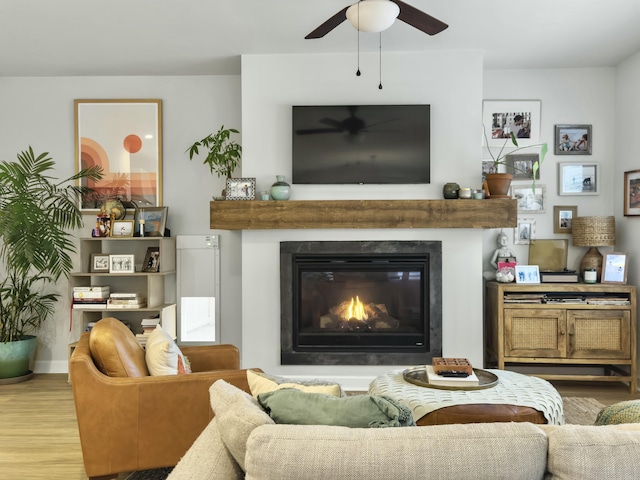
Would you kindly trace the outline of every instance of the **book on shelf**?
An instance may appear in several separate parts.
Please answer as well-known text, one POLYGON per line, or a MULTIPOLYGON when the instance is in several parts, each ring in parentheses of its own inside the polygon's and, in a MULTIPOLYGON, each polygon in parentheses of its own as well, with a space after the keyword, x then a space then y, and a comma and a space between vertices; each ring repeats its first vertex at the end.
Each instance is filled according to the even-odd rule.
POLYGON ((111 297, 107 299, 107 304, 120 305, 137 305, 146 303, 145 297, 125 298, 115 298, 111 297))
POLYGON ((479 380, 475 372, 466 377, 448 377, 436 374, 432 365, 426 365, 426 371, 428 380, 430 384, 440 386, 463 387, 475 386, 479 385, 479 380))
POLYGON ((598 305, 630 305, 630 299, 623 297, 589 297, 585 299, 587 304, 598 305))
POLYGON ((107 308, 107 304, 105 303, 73 303, 72 306, 73 309, 83 310, 86 309, 92 309, 103 310, 107 308))
POLYGON ((104 287, 73 287, 73 299, 105 299, 109 297, 110 293, 110 286, 104 287))
POLYGON ((110 286, 74 286, 73 289, 74 293, 76 291, 81 292, 79 291, 86 292, 97 292, 110 291, 110 286))
POLYGON ((79 292, 73 291, 73 300, 92 300, 96 299, 101 300, 105 300, 109 298, 108 292, 79 292))
POLYGON ((108 298, 74 298, 72 303, 77 304, 106 304, 108 300, 108 298))
POLYGON ((579 283, 579 276, 577 272, 573 271, 540 271, 540 281, 543 283, 579 283))
POLYGON ((112 292, 114 293, 110 293, 110 298, 121 299, 136 298, 141 297, 143 296, 139 293, 135 292, 112 292))
POLYGON ((146 307, 146 302, 134 304, 116 304, 108 302, 107 301, 106 308, 109 309, 131 309, 142 308, 146 307))

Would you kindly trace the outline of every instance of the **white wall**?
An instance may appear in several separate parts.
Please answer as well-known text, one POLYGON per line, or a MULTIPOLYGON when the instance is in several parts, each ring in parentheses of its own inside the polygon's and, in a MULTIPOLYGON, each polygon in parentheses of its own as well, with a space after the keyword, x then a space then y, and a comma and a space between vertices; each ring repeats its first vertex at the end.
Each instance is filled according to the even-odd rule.
MULTIPOLYGON (((479 167, 482 84, 482 58, 480 52, 450 52, 443 53, 396 53, 383 55, 383 90, 378 90, 377 55, 361 55, 362 78, 355 77, 354 55, 306 55, 244 56, 242 62, 242 86, 243 176, 257 178, 258 190, 268 189, 277 174, 291 175, 291 105, 334 104, 418 103, 431 104, 431 185, 405 185, 323 186, 293 185, 292 199, 349 199, 442 198, 442 185, 453 180, 463 185, 479 187, 481 180, 479 167)), ((475 364, 482 364, 482 231, 473 229, 333 230, 297 230, 245 231, 242 236, 243 330, 243 366, 258 366, 269 372, 282 375, 324 377, 339 380, 348 388, 366 387, 374 376, 391 368, 387 366, 280 366, 279 241, 324 240, 443 240, 443 353, 448 356, 466 356, 475 364)))
MULTIPOLYGON (((190 162, 185 151, 189 145, 215 130, 222 124, 240 128, 240 78, 236 76, 178 76, 174 77, 86 77, 28 78, 0 77, 0 160, 14 160, 17 153, 31 145, 37 154, 47 150, 56 162, 58 176, 64 179, 75 172, 74 133, 74 99, 89 98, 159 98, 163 100, 163 160, 164 186, 163 203, 169 206, 168 226, 173 234, 200 234, 219 233, 227 236, 229 232, 212 232, 209 228, 209 199, 223 189, 223 181, 211 176, 208 169, 197 160, 190 162)), ((39 372, 67 372, 67 344, 78 339, 81 325, 73 325, 70 332, 68 284, 64 281, 57 286, 61 296, 54 319, 45 323, 40 334, 35 370, 39 372)), ((85 229, 79 232, 79 236, 89 236, 96 217, 87 216, 85 229)))

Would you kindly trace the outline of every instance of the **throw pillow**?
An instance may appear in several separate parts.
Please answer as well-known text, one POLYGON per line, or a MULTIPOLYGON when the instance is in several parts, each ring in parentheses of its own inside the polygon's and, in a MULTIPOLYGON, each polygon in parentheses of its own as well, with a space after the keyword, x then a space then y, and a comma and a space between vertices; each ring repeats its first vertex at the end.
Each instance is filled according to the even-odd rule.
POLYGON ((415 424, 411 411, 407 407, 388 397, 372 395, 360 395, 345 397, 336 397, 328 395, 313 393, 307 393, 294 389, 283 389, 275 391, 263 393, 258 396, 258 401, 276 423, 314 425, 327 425, 342 426, 354 428, 411 426, 415 424))
POLYGON ((110 377, 130 377, 135 378, 144 377, 149 375, 145 359, 145 352, 136 339, 132 331, 119 320, 113 317, 106 317, 97 322, 91 331, 89 341, 92 358, 101 372, 110 377))
POLYGON ((168 333, 165 332, 159 324, 149 335, 146 344, 146 348, 145 357, 148 370, 152 376, 165 375, 176 375, 180 373, 190 373, 187 361, 179 348, 168 333))
POLYGON ((610 425, 628 423, 640 423, 640 400, 630 400, 619 402, 604 408, 599 412, 594 425, 610 425))
POLYGON ((311 393, 322 393, 338 397, 342 396, 342 390, 339 384, 328 384, 322 383, 316 380, 310 381, 294 381, 280 377, 270 376, 263 373, 247 370, 247 380, 253 397, 257 399, 259 394, 273 391, 285 388, 292 388, 311 393))

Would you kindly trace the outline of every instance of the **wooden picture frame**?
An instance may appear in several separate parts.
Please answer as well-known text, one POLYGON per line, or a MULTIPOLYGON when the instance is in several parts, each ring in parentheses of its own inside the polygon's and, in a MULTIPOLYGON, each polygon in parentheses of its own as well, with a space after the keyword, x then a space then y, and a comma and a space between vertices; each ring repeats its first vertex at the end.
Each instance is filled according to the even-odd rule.
POLYGON ((559 233, 572 234, 572 220, 578 216, 578 206, 564 206, 555 205, 554 208, 554 233, 559 233))
POLYGON ((555 125, 555 144, 554 153, 557 155, 591 155, 592 151, 592 125, 555 125))
POLYGON ((256 190, 256 178, 228 178, 226 182, 226 200, 255 200, 256 190))
POLYGON ((148 247, 145 256, 144 261, 142 265, 142 271, 147 272, 154 273, 159 271, 160 263, 160 251, 159 247, 148 247))
POLYGON ((136 214, 135 227, 135 236, 154 237, 160 237, 164 236, 168 213, 168 207, 164 206, 158 207, 145 207, 139 208, 136 214), (144 234, 143 236, 141 233, 141 227, 144 234))
POLYGON ((539 267, 536 265, 515 265, 515 279, 516 283, 521 284, 537 284, 541 283, 540 278, 539 267))
POLYGON ((624 172, 624 216, 636 216, 640 215, 640 170, 632 170, 624 172))
POLYGON ((109 257, 109 273, 116 273, 120 274, 127 273, 135 273, 135 256, 132 254, 110 254, 109 257))
POLYGON ((537 184, 533 188, 530 183, 525 185, 511 185, 511 195, 517 202, 517 212, 527 214, 541 214, 546 212, 547 198, 545 185, 537 184))
MULTIPOLYGON (((521 117, 524 130, 520 132, 520 136, 516 135, 519 147, 530 146, 539 143, 540 133, 541 100, 483 100, 483 123, 486 133, 485 147, 502 147, 508 139, 513 128, 518 128, 516 118, 521 117)), ((506 149, 512 146, 511 142, 507 141, 506 149)))
MULTIPOLYGON (((539 161, 539 155, 536 153, 530 153, 528 154, 510 154, 505 157, 506 173, 510 174, 514 177, 511 179, 515 181, 520 180, 533 180, 533 167, 534 163, 539 161)), ((537 168, 535 176, 536 181, 540 179, 540 168, 537 168)))
POLYGON ((82 179, 82 185, 93 188, 94 192, 80 198, 80 207, 83 213, 98 212, 106 199, 113 198, 135 202, 139 205, 162 205, 162 99, 75 99, 74 106, 76 172, 91 166, 98 165, 103 169, 103 178, 97 182, 82 179))
POLYGON ((599 195, 599 166, 597 163, 573 162, 558 162, 558 195, 564 196, 573 195, 599 195))
POLYGON ((536 225, 535 219, 531 218, 518 218, 517 222, 517 226, 514 230, 514 244, 523 245, 529 245, 532 239, 535 239, 535 235, 536 225))
POLYGON ((605 254, 603 261, 601 283, 627 284, 628 256, 623 253, 614 252, 612 253, 605 254))
POLYGON ((110 230, 110 237, 133 237, 134 233, 134 220, 113 220, 110 230))
POLYGON ((110 269, 110 255, 101 253, 93 253, 91 255, 89 273, 109 273, 110 269))

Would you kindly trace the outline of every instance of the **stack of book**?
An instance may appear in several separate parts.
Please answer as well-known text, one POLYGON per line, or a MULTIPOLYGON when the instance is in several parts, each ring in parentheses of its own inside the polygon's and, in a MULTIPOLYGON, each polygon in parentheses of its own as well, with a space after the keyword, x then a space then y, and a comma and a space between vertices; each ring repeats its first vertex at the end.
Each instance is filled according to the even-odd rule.
POLYGON ((111 293, 107 302, 107 309, 129 309, 142 308, 146 307, 146 298, 138 293, 120 292, 118 293, 111 293))
POLYGON ((140 344, 144 346, 146 343, 147 339, 151 332, 155 330, 157 325, 159 325, 160 319, 159 314, 155 315, 155 316, 147 318, 143 318, 141 321, 142 333, 136 334, 137 339, 140 344))
POLYGON ((110 286, 91 286, 83 287, 75 286, 73 290, 72 309, 105 309, 110 295, 110 286))

